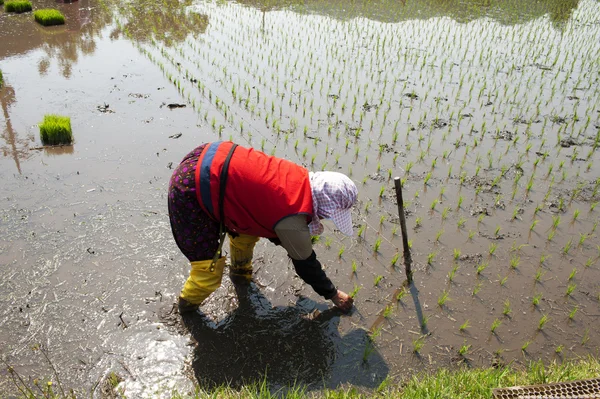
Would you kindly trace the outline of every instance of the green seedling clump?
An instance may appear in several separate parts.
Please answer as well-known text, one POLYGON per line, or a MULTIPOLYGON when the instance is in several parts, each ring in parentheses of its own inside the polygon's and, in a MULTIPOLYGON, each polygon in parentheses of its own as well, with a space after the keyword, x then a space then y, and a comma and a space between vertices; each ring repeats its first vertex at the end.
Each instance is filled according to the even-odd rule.
POLYGON ((4 5, 4 10, 7 12, 22 13, 27 12, 32 10, 32 5, 30 1, 24 0, 8 0, 4 5))
MULTIPOLYGON (((0 71, 0 88, 2 88, 3 84, 3 77, 1 69, 0 71)), ((0 5, 1 5, 3 0, 0 0, 0 5)))
POLYGON ((35 21, 39 23, 44 26, 48 26, 59 25, 65 24, 65 18, 63 14, 59 11, 54 9, 42 9, 40 10, 35 10, 34 15, 35 21))
POLYGON ((44 121, 39 125, 41 140, 44 145, 50 145, 71 144, 73 140, 71 126, 70 118, 51 114, 44 116, 44 121))

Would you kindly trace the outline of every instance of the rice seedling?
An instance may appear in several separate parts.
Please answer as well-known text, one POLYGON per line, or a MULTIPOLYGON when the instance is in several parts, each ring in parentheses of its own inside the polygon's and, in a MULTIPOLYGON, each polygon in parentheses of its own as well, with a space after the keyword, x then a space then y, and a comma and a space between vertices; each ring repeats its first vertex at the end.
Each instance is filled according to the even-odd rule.
MULTIPOLYGON (((0 88, 2 88, 3 84, 4 84, 2 71, 0 69, 0 88)), ((2 4, 0 1, 0 5, 2 5, 2 4)), ((0 0, 1 2, 2 1, 4 0, 0 0)))
POLYGON ((405 288, 402 288, 398 293, 396 297, 397 301, 401 301, 407 294, 407 292, 405 288))
POLYGON ((569 320, 573 320, 578 310, 578 308, 576 305, 569 313, 569 320))
POLYGON ((522 346, 521 348, 522 352, 526 352, 526 351, 528 347, 531 343, 531 341, 527 340, 529 341, 525 341, 525 342, 522 346))
POLYGON ((495 230, 495 234, 494 232, 495 237, 498 237, 499 235, 500 229, 501 231, 501 227, 502 226, 498 225, 495 230))
POLYGON ((510 268, 512 269, 516 269, 520 263, 520 257, 518 256, 513 256, 510 261, 510 268))
POLYGON ((572 245, 572 239, 570 239, 564 246, 562 251, 564 255, 567 255, 569 252, 572 245))
POLYGON ((443 307, 445 303, 449 300, 449 294, 447 290, 444 290, 440 296, 438 298, 437 302, 440 307, 443 307))
POLYGON ((538 268, 534 277, 534 281, 537 283, 538 283, 542 280, 541 279, 545 273, 541 268, 538 268))
POLYGON ((457 209, 460 209, 462 204, 464 200, 464 198, 461 194, 458 199, 457 209))
POLYGON ((539 220, 535 219, 537 220, 534 220, 530 226, 530 232, 533 232, 535 228, 536 225, 538 224, 539 220))
POLYGON ((378 237, 375 242, 373 248, 374 252, 377 253, 381 245, 381 239, 382 238, 378 237))
POLYGON ((580 214, 580 210, 579 209, 575 209, 574 214, 573 212, 573 217, 572 222, 578 221, 577 220, 580 214))
POLYGON ((399 258, 399 254, 397 251, 393 256, 391 260, 391 266, 394 267, 395 267, 399 258))
POLYGON ((508 316, 509 316, 512 311, 511 308, 510 301, 507 299, 504 303, 503 311, 503 315, 508 316))
POLYGON ((428 172, 424 179, 424 185, 428 185, 428 181, 431 179, 432 175, 432 173, 430 172, 428 172))
POLYGON ((446 220, 447 217, 449 213, 450 209, 450 207, 445 207, 443 211, 442 212, 441 217, 442 215, 442 221, 446 220))
POLYGON ((488 267, 489 263, 487 262, 481 262, 481 263, 477 265, 476 272, 477 275, 481 275, 482 272, 488 267))
POLYGON ((548 234, 547 239, 549 242, 552 241, 554 236, 556 232, 556 230, 551 230, 548 234))
POLYGON ((460 249, 454 248, 453 251, 453 256, 454 260, 458 260, 461 255, 461 253, 460 249))
POLYGON ((332 243, 332 239, 329 237, 328 236, 325 240, 324 246, 325 244, 326 249, 330 249, 332 243))
POLYGON ((542 298, 542 294, 540 293, 536 295, 532 298, 532 303, 534 307, 537 307, 539 304, 542 298))
POLYGON ((374 280, 374 286, 377 287, 383 278, 383 276, 379 275, 377 275, 374 280))
POLYGON ((481 289, 482 288, 482 284, 481 283, 477 283, 474 287, 472 291, 472 296, 476 296, 481 289))
POLYGON ((498 319, 495 319, 492 323, 492 324, 490 328, 490 332, 494 335, 497 329, 502 323, 502 321, 498 319))
POLYGON ((553 219, 552 225, 553 229, 555 229, 559 226, 560 222, 560 216, 556 215, 558 216, 552 216, 552 221, 553 219))
POLYGON ((548 321, 548 317, 547 315, 543 315, 540 319, 538 323, 538 330, 541 331, 544 327, 545 325, 548 321))
POLYGON ((577 287, 577 284, 573 283, 569 283, 571 284, 568 284, 567 289, 565 295, 567 296, 571 296, 573 292, 574 292, 577 287))
POLYGON ((475 234, 475 231, 471 231, 471 229, 468 234, 468 239, 470 242, 473 238, 475 234))
POLYGON ((464 357, 465 357, 471 347, 471 345, 467 345, 465 340, 465 343, 462 345, 461 346, 458 352, 459 356, 464 357))
POLYGON ((435 241, 436 243, 440 241, 441 236, 443 235, 444 231, 445 230, 442 229, 438 230, 436 234, 435 241))
POLYGON ((9 0, 4 3, 4 8, 5 12, 9 12, 20 13, 28 12, 32 10, 32 5, 30 1, 26 0, 9 0))
POLYGON ((470 323, 468 319, 459 327, 459 331, 462 332, 464 332, 466 330, 470 327, 470 323))
POLYGON ((415 229, 416 229, 422 226, 422 219, 421 217, 417 217, 415 220, 415 229))
POLYGON ((412 341, 413 345, 413 352, 417 354, 421 351, 424 345, 424 341, 425 337, 423 336, 422 336, 417 339, 412 341))
POLYGON ((555 349, 555 353, 558 354, 562 353, 564 349, 564 347, 561 343, 561 345, 558 345, 555 349))
POLYGON ((430 207, 430 208, 432 212, 434 211, 436 206, 439 202, 438 198, 434 199, 430 207))
POLYGON ((432 252, 428 254, 427 259, 427 263, 428 265, 432 265, 433 263, 433 261, 436 255, 436 252, 432 252))
POLYGON ((393 311, 393 307, 392 304, 390 304, 386 306, 382 314, 384 318, 389 318, 391 315, 393 311))
POLYGON ((355 298, 358 292, 360 291, 361 287, 355 284, 353 289, 349 294, 349 295, 351 298, 355 298))
POLYGON ((362 237, 365 230, 365 226, 366 227, 363 223, 363 225, 360 225, 358 231, 357 230, 357 235, 358 237, 362 237))
POLYGON ((569 281, 573 280, 577 272, 577 268, 574 268, 571 272, 568 278, 569 281))
POLYGON ((448 274, 448 279, 449 283, 453 282, 455 275, 458 269, 458 265, 455 264, 454 266, 448 274))
MULTIPOLYGON (((457 226, 459 229, 463 228, 467 220, 466 218, 462 217, 457 221, 457 226)), ((472 238, 471 236, 470 238, 472 238)))
POLYGON ((352 273, 355 274, 356 274, 357 270, 357 264, 356 260, 352 260, 352 264, 351 265, 352 269, 352 273))
POLYGON ((584 334, 581 341, 581 345, 584 346, 586 345, 589 340, 589 328, 586 328, 584 332, 584 334))
POLYGON ((56 145, 71 144, 73 140, 71 126, 71 122, 69 117, 67 117, 51 114, 46 114, 44 118, 43 122, 39 124, 40 134, 41 140, 44 145, 56 145))
POLYGON ((345 246, 344 246, 340 247, 340 248, 338 252, 338 258, 340 258, 341 259, 345 250, 345 246))
POLYGON ((591 258, 588 258, 584 266, 586 268, 588 268, 592 266, 594 262, 594 259, 590 257, 591 258))
POLYGON ((497 244, 495 243, 491 243, 488 250, 490 256, 493 256, 497 248, 497 244))

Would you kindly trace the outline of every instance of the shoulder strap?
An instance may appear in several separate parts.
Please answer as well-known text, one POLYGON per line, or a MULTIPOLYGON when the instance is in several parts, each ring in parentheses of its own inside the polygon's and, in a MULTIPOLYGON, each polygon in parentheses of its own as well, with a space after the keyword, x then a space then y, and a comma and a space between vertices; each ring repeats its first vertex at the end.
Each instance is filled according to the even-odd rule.
POLYGON ((220 257, 225 239, 226 234, 227 230, 225 225, 224 210, 224 202, 226 183, 228 175, 228 170, 230 161, 237 144, 233 144, 225 160, 220 174, 219 193, 219 207, 220 223, 219 242, 219 246, 217 252, 216 252, 211 265, 210 272, 214 271, 216 263, 220 257))

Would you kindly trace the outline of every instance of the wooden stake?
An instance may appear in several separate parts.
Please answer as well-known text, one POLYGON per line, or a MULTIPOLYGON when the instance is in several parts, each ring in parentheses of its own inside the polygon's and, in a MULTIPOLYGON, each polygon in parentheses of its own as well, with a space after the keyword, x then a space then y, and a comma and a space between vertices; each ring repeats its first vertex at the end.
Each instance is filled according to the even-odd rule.
POLYGON ((404 209, 402 193, 401 181, 400 177, 395 177, 394 182, 397 199, 399 216, 400 220, 402 235, 403 249, 404 249, 403 253, 405 269, 408 284, 412 283, 413 279, 411 267, 412 263, 412 260, 408 243, 408 239, 407 232, 404 209))

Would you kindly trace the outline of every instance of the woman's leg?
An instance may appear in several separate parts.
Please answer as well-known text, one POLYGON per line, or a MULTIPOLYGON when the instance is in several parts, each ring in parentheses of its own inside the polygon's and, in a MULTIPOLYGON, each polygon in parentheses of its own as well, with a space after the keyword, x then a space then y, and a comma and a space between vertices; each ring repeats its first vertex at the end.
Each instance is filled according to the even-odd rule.
POLYGON ((168 206, 170 222, 174 238, 179 248, 191 263, 191 270, 190 275, 184 286, 180 295, 180 310, 193 310, 220 285, 225 261, 223 257, 213 265, 213 257, 218 249, 219 241, 219 224, 208 216, 199 205, 196 197, 195 174, 198 159, 206 145, 202 145, 189 153, 175 170, 169 183, 168 206))

